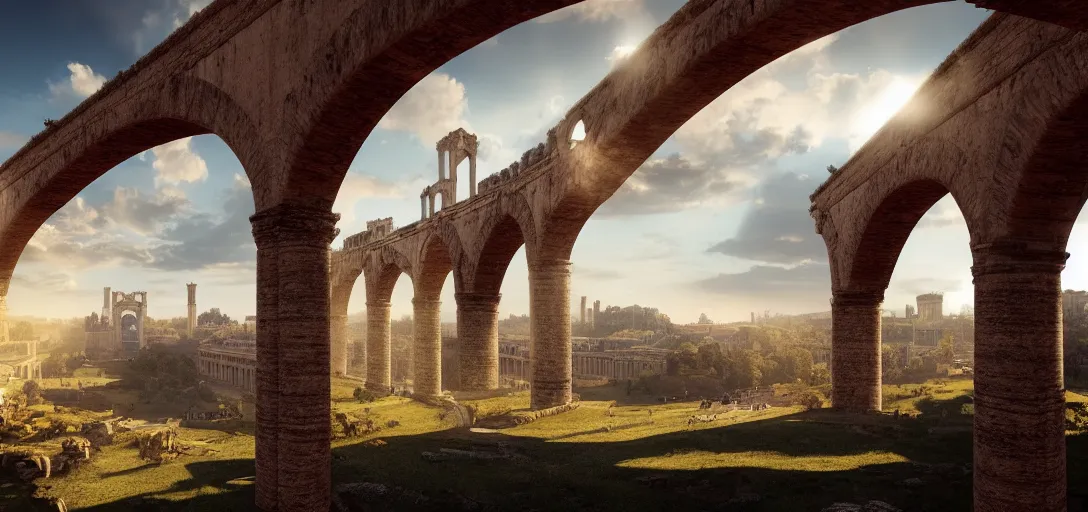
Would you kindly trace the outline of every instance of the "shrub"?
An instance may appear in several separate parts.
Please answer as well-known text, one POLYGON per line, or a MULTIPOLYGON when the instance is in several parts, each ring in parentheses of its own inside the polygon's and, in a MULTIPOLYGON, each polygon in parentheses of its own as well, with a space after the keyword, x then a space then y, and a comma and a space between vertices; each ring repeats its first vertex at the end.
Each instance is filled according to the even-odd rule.
POLYGON ((366 390, 361 387, 356 387, 353 392, 353 397, 361 403, 369 403, 374 401, 377 397, 370 391, 366 390))
POLYGON ((810 389, 794 394, 794 403, 797 405, 801 405, 806 410, 820 409, 822 406, 824 398, 822 394, 817 391, 810 389))

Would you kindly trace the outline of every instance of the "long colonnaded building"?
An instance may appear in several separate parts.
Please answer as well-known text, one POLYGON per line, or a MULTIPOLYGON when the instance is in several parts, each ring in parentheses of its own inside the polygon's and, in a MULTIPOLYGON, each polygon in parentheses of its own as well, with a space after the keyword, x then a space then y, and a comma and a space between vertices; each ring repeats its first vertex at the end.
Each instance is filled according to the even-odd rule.
MULTIPOLYGON (((642 340, 572 337, 572 373, 575 378, 590 379, 634 379, 647 375, 664 374, 666 369, 666 357, 669 350, 638 347, 642 340)), ((500 378, 507 381, 528 381, 530 373, 530 363, 529 344, 523 341, 499 340, 499 368, 500 378)))
POLYGON ((199 348, 198 357, 199 372, 204 377, 249 391, 255 391, 256 375, 256 342, 247 340, 224 340, 220 342, 202 343, 199 348))

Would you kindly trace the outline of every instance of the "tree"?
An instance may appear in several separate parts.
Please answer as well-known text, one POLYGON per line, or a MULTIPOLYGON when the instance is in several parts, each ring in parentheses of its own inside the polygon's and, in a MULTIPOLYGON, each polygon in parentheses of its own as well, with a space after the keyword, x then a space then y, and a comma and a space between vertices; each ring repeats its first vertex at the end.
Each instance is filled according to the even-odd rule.
POLYGON ((14 341, 25 341, 34 339, 34 330, 32 324, 25 321, 21 321, 11 328, 9 334, 10 339, 14 341))
POLYGON ((831 376, 828 367, 826 363, 820 363, 813 366, 811 378, 810 376, 809 384, 813 386, 819 386, 829 384, 831 383, 831 376))
POLYGON ((41 402, 41 388, 37 381, 29 380, 24 383, 22 388, 23 392, 26 397, 28 404, 35 405, 41 402))
POLYGON ((701 313, 699 318, 697 322, 697 324, 704 325, 712 324, 714 323, 705 313, 701 313))
POLYGON ((938 343, 938 348, 935 350, 934 355, 938 364, 951 364, 954 358, 954 335, 950 333, 940 339, 938 343))
POLYGON ((219 308, 211 308, 210 310, 200 314, 197 319, 197 325, 227 325, 232 323, 230 317, 220 312, 219 308))

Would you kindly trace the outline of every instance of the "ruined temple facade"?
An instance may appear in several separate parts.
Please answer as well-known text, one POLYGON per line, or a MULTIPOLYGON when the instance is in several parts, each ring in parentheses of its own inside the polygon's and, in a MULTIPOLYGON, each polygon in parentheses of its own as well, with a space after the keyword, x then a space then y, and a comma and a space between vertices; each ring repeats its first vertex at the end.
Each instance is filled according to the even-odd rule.
POLYGON ((929 293, 916 296, 918 321, 923 323, 940 321, 944 318, 943 309, 943 294, 939 293, 929 293))
POLYGON ((424 188, 420 196, 421 202, 421 220, 425 220, 436 214, 436 198, 441 198, 441 208, 449 207, 457 202, 457 185, 458 181, 457 168, 460 163, 467 159, 469 163, 469 198, 475 197, 477 193, 476 169, 479 144, 476 135, 468 133, 461 127, 448 134, 436 143, 436 149, 438 153, 438 179, 432 184, 424 188))
POLYGON ((106 286, 103 290, 103 305, 101 317, 94 313, 85 318, 85 351, 89 359, 108 359, 128 357, 147 345, 144 327, 147 311, 147 292, 113 292, 106 286))

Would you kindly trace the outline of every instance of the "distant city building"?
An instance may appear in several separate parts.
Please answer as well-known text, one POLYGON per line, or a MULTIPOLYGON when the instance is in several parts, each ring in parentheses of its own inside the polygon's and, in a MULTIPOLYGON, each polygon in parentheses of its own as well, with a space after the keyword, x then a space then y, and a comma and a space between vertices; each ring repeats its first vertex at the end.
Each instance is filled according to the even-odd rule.
POLYGON ((1088 307, 1088 291, 1076 291, 1069 289, 1062 293, 1063 318, 1073 318, 1085 314, 1088 307))
POLYGON ((257 316, 253 315, 245 316, 244 324, 247 330, 255 331, 257 326, 257 316))

